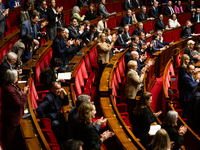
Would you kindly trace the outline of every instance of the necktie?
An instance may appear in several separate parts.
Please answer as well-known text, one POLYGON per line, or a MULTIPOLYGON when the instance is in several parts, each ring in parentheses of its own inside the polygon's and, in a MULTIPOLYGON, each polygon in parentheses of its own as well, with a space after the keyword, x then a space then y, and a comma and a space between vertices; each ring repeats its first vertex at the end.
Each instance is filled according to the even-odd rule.
POLYGON ((106 28, 106 23, 104 23, 104 28, 106 28))
POLYGON ((94 35, 94 33, 92 33, 91 36, 91 40, 89 41, 93 41, 94 35))
POLYGON ((190 28, 188 28, 188 37, 190 37, 191 33, 190 32, 190 28))
POLYGON ((124 42, 121 35, 120 36, 122 43, 124 43, 124 42))
POLYGON ((143 12, 142 15, 143 19, 145 19, 143 12))
POLYGON ((130 37, 128 33, 127 31, 127 37, 130 37))
POLYGON ((132 24, 130 22, 130 18, 129 16, 128 23, 128 24, 132 24))
POLYGON ((200 22, 200 18, 198 13, 197 16, 197 22, 200 22))
POLYGON ((156 7, 155 9, 156 14, 157 12, 156 7))

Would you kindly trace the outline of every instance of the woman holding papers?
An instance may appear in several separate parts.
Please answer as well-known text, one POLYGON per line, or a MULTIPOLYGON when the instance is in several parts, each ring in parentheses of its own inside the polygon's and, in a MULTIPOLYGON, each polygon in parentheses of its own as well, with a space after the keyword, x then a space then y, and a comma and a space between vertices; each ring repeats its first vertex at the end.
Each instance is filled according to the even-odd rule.
POLYGON ((60 59, 61 58, 55 58, 51 60, 51 65, 41 71, 40 76, 40 83, 43 83, 51 85, 51 83, 56 81, 58 82, 62 82, 66 81, 62 79, 57 79, 57 71, 63 63, 60 59))
POLYGON ((163 112, 161 111, 160 111, 156 113, 152 113, 149 107, 152 101, 152 94, 148 92, 143 92, 140 98, 140 99, 137 104, 133 112, 133 120, 130 120, 134 123, 132 123, 133 127, 133 132, 136 137, 140 139, 140 143, 145 147, 147 146, 148 142, 148 133, 150 129, 150 125, 154 122, 156 121, 156 117, 157 117, 163 112))

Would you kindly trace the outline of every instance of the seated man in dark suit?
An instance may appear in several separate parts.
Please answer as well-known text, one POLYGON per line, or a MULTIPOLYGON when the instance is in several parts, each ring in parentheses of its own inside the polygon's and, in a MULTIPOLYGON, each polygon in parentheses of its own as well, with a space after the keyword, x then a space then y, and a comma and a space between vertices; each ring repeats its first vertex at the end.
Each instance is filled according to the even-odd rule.
POLYGON ((163 13, 165 15, 173 15, 171 14, 175 13, 173 7, 172 6, 172 2, 173 1, 169 0, 166 7, 164 8, 163 13))
POLYGON ((127 10, 132 8, 133 6, 133 1, 131 0, 125 0, 123 5, 123 9, 127 11, 127 10))
POLYGON ((10 52, 7 54, 7 58, 0 66, 0 87, 2 87, 2 85, 3 85, 6 72, 8 69, 14 69, 16 68, 12 68, 12 64, 13 66, 17 61, 17 56, 14 52, 10 52))
POLYGON ((149 17, 158 18, 159 12, 158 11, 158 7, 157 9, 158 5, 158 3, 159 2, 155 1, 154 0, 153 5, 149 10, 148 15, 149 17))
POLYGON ((132 24, 132 12, 129 8, 127 11, 127 14, 122 17, 120 25, 121 27, 125 27, 123 26, 127 24, 130 25, 132 24))
POLYGON ((137 43, 137 51, 139 54, 140 55, 141 54, 141 50, 142 48, 139 43, 140 41, 139 42, 139 37, 137 35, 133 35, 131 38, 131 41, 135 43, 136 45, 137 43))
POLYGON ((20 0, 7 0, 5 5, 7 9, 8 8, 16 8, 22 6, 22 1, 20 0))
POLYGON ((144 5, 143 4, 141 0, 133 0, 133 8, 138 9, 136 8, 140 8, 144 5))
POLYGON ((129 25, 127 24, 125 25, 124 26, 124 34, 122 36, 125 41, 126 42, 131 41, 131 36, 129 30, 129 25))
POLYGON ((151 43, 154 44, 150 52, 152 54, 153 54, 157 51, 164 50, 165 48, 165 46, 158 42, 159 38, 159 35, 156 33, 155 33, 152 38, 152 39, 151 43))
POLYGON ((196 88, 199 82, 200 78, 200 74, 197 74, 196 79, 195 81, 195 79, 193 75, 194 75, 195 71, 195 66, 192 64, 188 64, 187 69, 187 73, 184 74, 182 80, 182 94, 180 95, 180 99, 182 104, 181 107, 182 105, 183 114, 183 118, 186 118, 187 116, 187 110, 192 91, 196 88))
POLYGON ((64 121, 63 118, 64 117, 62 113, 61 115, 61 107, 64 105, 68 105, 69 103, 67 92, 62 88, 61 89, 61 84, 58 82, 53 82, 51 85, 51 89, 49 93, 45 96, 42 102, 38 107, 36 110, 37 113, 39 118, 49 118, 51 121, 51 125, 52 129, 56 134, 54 135, 58 135, 58 131, 61 132, 62 121, 64 121), (65 95, 64 96, 64 98, 61 97, 61 94, 65 95))
POLYGON ((123 38, 123 36, 122 36, 124 33, 124 28, 122 27, 121 26, 118 30, 118 37, 115 43, 115 46, 122 46, 123 48, 127 48, 130 42, 131 44, 131 41, 126 42, 123 38))
POLYGON ((156 20, 155 25, 155 29, 156 31, 161 30, 165 30, 166 28, 163 20, 163 16, 164 15, 160 14, 158 19, 156 20))
POLYGON ((187 25, 183 26, 181 34, 181 38, 185 39, 190 37, 191 35, 191 26, 193 25, 189 19, 188 21, 187 19, 186 24, 187 25))
POLYGON ((40 83, 44 83, 50 85, 51 85, 51 83, 56 81, 57 82, 64 82, 64 80, 62 79, 57 79, 58 76, 57 71, 62 65, 64 63, 59 59, 61 58, 55 58, 51 60, 51 65, 41 71, 40 76, 40 83))
POLYGON ((193 13, 191 21, 194 22, 195 22, 199 23, 200 21, 200 8, 197 8, 196 14, 194 10, 193 13))
POLYGON ((36 9, 40 14, 40 19, 41 19, 47 18, 47 7, 46 0, 40 0, 40 5, 37 6, 36 9))
POLYGON ((160 30, 158 30, 157 33, 159 35, 159 39, 158 42, 163 45, 165 46, 166 45, 171 45, 175 42, 173 40, 171 43, 167 42, 165 42, 163 36, 163 32, 160 30))
POLYGON ((67 28, 69 31, 69 39, 73 39, 71 40, 76 39, 82 39, 82 35, 84 30, 84 26, 82 25, 80 25, 79 29, 77 26, 77 19, 73 17, 71 17, 70 20, 70 24, 67 28))
POLYGON ((93 23, 90 27, 90 29, 86 34, 86 39, 85 37, 86 41, 83 43, 87 43, 87 44, 93 41, 96 41, 99 33, 97 30, 97 26, 94 24, 93 23))
POLYGON ((159 0, 147 0, 147 6, 152 6, 152 5, 154 1, 158 1, 159 3, 159 0))
POLYGON ((139 31, 140 31, 144 32, 146 37, 150 36, 152 34, 149 34, 144 31, 143 24, 144 23, 140 22, 138 23, 138 27, 136 27, 132 34, 133 35, 138 35, 139 31))
POLYGON ((68 33, 69 35, 68 31, 66 34, 65 29, 66 28, 60 27, 58 27, 57 30, 57 36, 54 38, 52 46, 53 51, 52 55, 52 59, 55 58, 60 58, 63 63, 63 64, 58 70, 58 72, 61 72, 63 67, 63 66, 68 65, 70 60, 71 60, 72 56, 74 56, 77 52, 78 48, 77 48, 80 43, 79 40, 69 40, 65 41, 64 38, 66 38, 66 35, 68 40, 68 33), (76 46, 71 46, 74 45, 76 46))
POLYGON ((190 3, 186 5, 185 12, 191 12, 196 11, 196 7, 194 3, 194 0, 190 0, 190 3))
POLYGON ((152 20, 155 18, 149 18, 146 13, 146 6, 142 6, 141 9, 142 10, 138 12, 136 16, 136 18, 138 22, 146 20, 152 20))

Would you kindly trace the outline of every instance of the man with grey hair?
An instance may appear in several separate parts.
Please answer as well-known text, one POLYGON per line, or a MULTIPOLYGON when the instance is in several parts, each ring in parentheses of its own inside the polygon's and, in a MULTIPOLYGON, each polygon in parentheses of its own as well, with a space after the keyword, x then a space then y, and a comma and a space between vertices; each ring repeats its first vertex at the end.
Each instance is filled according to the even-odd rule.
POLYGON ((154 18, 152 18, 148 17, 148 16, 146 12, 146 6, 142 6, 141 9, 142 10, 138 12, 136 16, 136 18, 138 22, 148 20, 154 20, 154 18))
POLYGON ((13 66, 17 61, 17 55, 13 52, 9 52, 7 56, 7 58, 0 66, 0 87, 3 85, 4 81, 5 74, 8 69, 14 69, 13 66))
POLYGON ((132 35, 139 35, 139 31, 144 32, 145 33, 145 37, 147 37, 151 35, 151 34, 146 33, 144 30, 144 26, 142 22, 140 22, 138 23, 138 27, 136 27, 134 31, 133 30, 132 35))
POLYGON ((111 15, 116 13, 117 12, 110 13, 108 12, 105 6, 106 2, 106 0, 101 0, 101 3, 100 3, 98 8, 98 12, 101 18, 104 14, 107 15, 111 15))

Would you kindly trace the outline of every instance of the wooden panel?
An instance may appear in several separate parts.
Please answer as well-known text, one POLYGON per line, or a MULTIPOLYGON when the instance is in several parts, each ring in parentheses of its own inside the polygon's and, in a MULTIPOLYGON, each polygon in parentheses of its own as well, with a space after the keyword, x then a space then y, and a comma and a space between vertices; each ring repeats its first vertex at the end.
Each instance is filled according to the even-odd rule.
POLYGON ((25 142, 28 150, 41 150, 42 149, 39 144, 39 142, 37 138, 32 138, 30 139, 25 139, 25 142))
POLYGON ((31 124, 31 120, 27 119, 21 119, 20 122, 20 128, 24 139, 25 138, 35 138, 35 135, 33 131, 33 125, 31 124))

